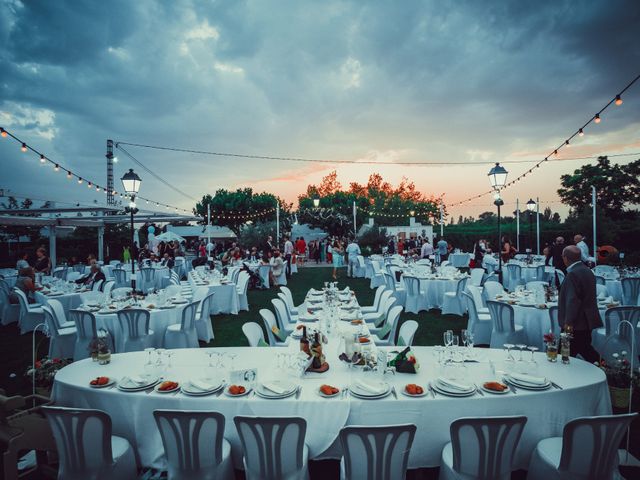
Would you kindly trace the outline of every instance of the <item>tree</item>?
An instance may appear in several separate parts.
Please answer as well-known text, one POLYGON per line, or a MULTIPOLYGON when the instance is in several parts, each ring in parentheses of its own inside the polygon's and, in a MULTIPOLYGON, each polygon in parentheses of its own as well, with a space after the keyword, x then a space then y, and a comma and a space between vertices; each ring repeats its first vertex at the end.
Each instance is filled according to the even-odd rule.
POLYGON ((608 215, 614 218, 621 218, 625 210, 625 206, 631 204, 636 205, 640 203, 640 159, 625 165, 612 164, 605 155, 597 158, 597 165, 585 165, 570 174, 561 175, 561 187, 557 192, 563 202, 579 212, 583 211, 591 205, 591 187, 596 186, 596 204, 608 215))

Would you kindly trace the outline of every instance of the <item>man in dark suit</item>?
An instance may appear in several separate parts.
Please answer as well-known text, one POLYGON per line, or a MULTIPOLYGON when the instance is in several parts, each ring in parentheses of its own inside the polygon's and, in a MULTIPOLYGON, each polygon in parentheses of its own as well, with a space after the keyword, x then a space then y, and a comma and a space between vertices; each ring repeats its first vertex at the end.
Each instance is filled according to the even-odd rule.
POLYGON ((573 336, 570 355, 575 357, 579 354, 587 361, 591 363, 598 361, 599 355, 592 346, 592 330, 603 326, 597 306, 596 282, 595 277, 591 271, 581 260, 581 250, 575 246, 569 246, 563 249, 563 259, 568 271, 560 290, 558 309, 558 317, 560 325, 566 330, 571 330, 573 336))
POLYGON ((90 273, 82 277, 75 281, 75 283, 86 286, 88 288, 93 288, 94 283, 101 280, 104 282, 106 278, 100 267, 97 263, 92 263, 90 269, 90 273))
POLYGON ((559 235, 549 249, 546 259, 545 264, 549 265, 551 260, 551 265, 556 269, 558 269, 565 273, 566 273, 566 267, 564 263, 563 256, 563 251, 565 247, 564 238, 559 235))

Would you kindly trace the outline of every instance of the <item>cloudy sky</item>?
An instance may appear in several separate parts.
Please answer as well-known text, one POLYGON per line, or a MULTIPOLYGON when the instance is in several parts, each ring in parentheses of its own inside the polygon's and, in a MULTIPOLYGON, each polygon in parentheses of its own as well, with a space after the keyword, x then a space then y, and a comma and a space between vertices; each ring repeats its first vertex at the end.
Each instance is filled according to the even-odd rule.
MULTIPOLYGON (((640 47, 637 42, 640 2, 604 0, 498 1, 203 1, 34 1, 0 0, 0 125, 59 163, 100 184, 106 184, 105 139, 245 154, 385 162, 462 162, 468 165, 426 166, 298 163, 203 156, 128 148, 141 162, 195 199, 218 188, 250 187, 279 194, 290 201, 335 168, 344 186, 352 181, 364 182, 374 170, 395 184, 406 175, 426 194, 443 195, 449 204, 488 190, 487 164, 478 162, 539 160, 572 133, 640 72, 640 47)), ((105 201, 104 196, 67 180, 7 139, 0 140, 0 188, 37 198, 86 203, 105 201)), ((624 105, 608 109, 601 124, 592 127, 563 156, 569 157, 640 152, 640 82, 623 97, 624 105)), ((507 203, 538 196, 556 211, 559 175, 575 169, 587 160, 573 160, 546 164, 503 195, 507 203)), ((142 195, 188 209, 195 201, 170 189, 120 154, 115 177, 134 166, 143 178, 142 195)), ((489 209, 489 197, 450 209, 453 216, 475 214, 489 209)), ((505 164, 513 178, 530 167, 531 163, 505 164)), ((638 156, 617 157, 620 162, 635 160, 638 156)))

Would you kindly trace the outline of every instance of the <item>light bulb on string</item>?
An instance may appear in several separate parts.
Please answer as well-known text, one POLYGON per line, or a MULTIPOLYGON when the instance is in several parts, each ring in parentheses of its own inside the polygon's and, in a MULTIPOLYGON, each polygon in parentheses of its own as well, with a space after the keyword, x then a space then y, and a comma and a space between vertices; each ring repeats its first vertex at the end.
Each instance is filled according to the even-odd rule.
POLYGON ((584 132, 582 128, 580 128, 578 132, 578 134, 581 138, 582 137, 584 136, 584 132))
POLYGON ((47 161, 46 160, 44 156, 44 155, 41 154, 40 157, 40 163, 43 164, 47 161))
POLYGON ((100 192, 101 188, 100 187, 96 185, 96 192, 100 192))
POLYGON ((78 184, 82 184, 83 182, 83 180, 80 176, 78 179, 78 184))
POLYGON ((600 115, 599 114, 595 114, 594 118, 594 122, 597 124, 599 124, 601 121, 600 115))
POLYGON ((55 164, 54 169, 55 172, 58 172, 60 169, 59 165, 57 164, 55 164))
POLYGON ((7 133, 5 129, 4 128, 0 128, 0 135, 4 138, 6 138, 8 134, 7 133))
POLYGON ((92 188, 92 182, 88 182, 87 185, 88 188, 92 188))
POLYGON ((25 143, 22 143, 21 150, 22 152, 26 152, 27 151, 27 147, 25 143))
POLYGON ((566 140, 565 142, 565 146, 568 147, 570 147, 570 143, 569 140, 566 140))
POLYGON ((623 102, 621 98, 621 95, 616 95, 615 101, 615 105, 620 106, 623 102))
POLYGON ((67 179, 71 179, 72 177, 72 176, 71 172, 67 172, 67 179))

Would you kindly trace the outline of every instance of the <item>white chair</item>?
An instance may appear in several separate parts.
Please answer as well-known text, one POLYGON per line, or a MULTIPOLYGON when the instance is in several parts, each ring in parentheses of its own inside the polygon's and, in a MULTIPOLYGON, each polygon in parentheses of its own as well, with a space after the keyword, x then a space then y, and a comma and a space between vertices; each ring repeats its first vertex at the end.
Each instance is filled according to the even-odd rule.
POLYGON ((470 284, 478 287, 481 287, 484 276, 485 270, 482 268, 473 268, 470 272, 470 284))
POLYGON ((631 421, 636 417, 637 413, 630 414, 577 418, 567 423, 564 428, 562 437, 553 437, 544 439, 538 442, 530 461, 527 478, 531 480, 558 480, 563 479, 572 480, 576 479, 585 480, 623 479, 618 470, 618 449, 622 439, 631 421))
POLYGON ((21 290, 17 288, 14 288, 14 292, 18 299, 20 307, 19 319, 18 321, 20 329, 20 333, 23 334, 28 332, 32 332, 37 325, 44 322, 44 313, 41 305, 37 303, 29 304, 25 293, 21 290))
POLYGON ((116 352, 121 353, 136 351, 141 351, 147 348, 153 347, 153 331, 149 329, 150 317, 150 312, 145 309, 140 309, 130 308, 132 309, 120 310, 116 313, 122 334, 122 339, 117 339, 116 352))
POLYGON ((269 289, 270 287, 270 283, 269 274, 271 270, 271 265, 259 265, 258 270, 258 272, 262 282, 262 288, 269 289))
POLYGON ((2 325, 7 325, 15 322, 19 322, 20 312, 20 304, 11 304, 10 299, 10 289, 4 280, 0 280, 0 317, 2 325))
POLYGON ((107 331, 97 329, 95 316, 91 313, 83 310, 75 310, 71 309, 69 313, 76 329, 76 341, 74 347, 74 351, 73 355, 74 361, 82 360, 90 356, 89 346, 94 339, 99 338, 103 339, 107 337, 107 331))
POLYGON ((77 264, 72 267, 74 272, 81 274, 79 275, 84 275, 86 266, 83 264, 77 264))
POLYGON ((292 294, 290 289, 286 286, 280 286, 280 290, 284 295, 284 299, 290 314, 291 318, 295 319, 298 315, 299 311, 299 306, 295 306, 292 294))
POLYGON ((286 269, 287 269, 288 261, 286 260, 283 262, 283 266, 282 271, 279 276, 275 279, 278 286, 282 285, 286 286, 287 284, 286 269))
POLYGON ((230 442, 224 438, 225 416, 218 412, 194 411, 155 410, 153 414, 162 439, 167 465, 168 480, 190 479, 199 480, 220 479, 234 480, 234 475, 230 442))
POLYGON ((487 305, 492 321, 493 326, 490 344, 491 348, 502 348, 505 343, 518 344, 526 344, 526 333, 522 325, 515 325, 515 313, 512 305, 494 301, 487 301, 487 305))
POLYGON ((66 276, 68 271, 68 267, 64 266, 66 267, 58 267, 54 270, 53 275, 53 277, 58 279, 65 280, 66 280, 66 276))
POLYGON ((558 285, 562 285, 563 282, 565 278, 565 273, 560 270, 556 269, 554 273, 554 283, 555 285, 556 280, 558 285))
POLYGON ((76 331, 75 327, 71 327, 62 329, 58 328, 54 313, 49 306, 43 306, 45 322, 50 336, 49 341, 49 358, 73 358, 76 335, 76 331))
POLYGON ((466 302, 469 317, 467 325, 467 330, 472 332, 474 337, 474 343, 478 345, 489 345, 491 342, 491 337, 493 326, 491 316, 487 313, 477 313, 476 304, 471 294, 467 292, 463 292, 462 295, 466 302))
POLYGON ((138 281, 137 289, 145 293, 151 290, 154 290, 156 286, 156 269, 149 267, 144 267, 139 270, 138 281))
POLYGON ((383 275, 387 289, 391 291, 393 296, 396 300, 399 305, 404 305, 405 301, 406 294, 406 290, 404 286, 397 283, 395 279, 395 274, 391 274, 387 272, 383 272, 383 275))
POLYGON ((398 335, 398 340, 396 343, 397 346, 412 346, 415 334, 418 328, 418 323, 414 320, 408 320, 403 322, 400 328, 398 335))
POLYGON ((603 284, 596 284, 596 294, 598 298, 602 298, 603 299, 607 297, 608 295, 608 291, 607 287, 603 284))
POLYGON ((352 480, 386 480, 405 479, 409 454, 417 427, 408 424, 406 425, 374 426, 351 426, 342 428, 340 432, 340 441, 344 455, 341 461, 341 478, 352 480))
POLYGON ((367 305, 361 306, 361 310, 363 314, 370 313, 374 313, 379 310, 380 306, 380 301, 383 293, 386 289, 386 285, 382 285, 377 287, 375 292, 373 304, 371 305, 367 305))
POLYGON ((127 278, 126 270, 122 268, 114 268, 112 271, 113 276, 115 280, 115 286, 118 287, 124 287, 128 285, 127 278))
POLYGON ((390 309, 385 324, 381 327, 377 329, 371 329, 372 334, 371 338, 377 346, 394 346, 399 322, 399 318, 403 308, 400 306, 395 306, 390 309))
POLYGON ((535 278, 537 282, 538 281, 545 282, 547 278, 546 270, 546 266, 544 265, 538 265, 536 268, 535 278))
MULTIPOLYGON (((623 321, 627 321, 636 327, 636 352, 638 352, 637 347, 640 343, 638 336, 638 327, 640 320, 640 307, 632 306, 618 307, 608 308, 605 312, 604 321, 605 326, 597 329, 592 332, 592 343, 594 347, 600 354, 607 363, 612 362, 612 353, 618 353, 623 350, 630 351, 633 340, 633 334, 627 324, 619 325, 623 321)), ((631 359, 632 363, 637 363, 636 359, 631 359)))
POLYGON ((211 307, 215 293, 211 293, 200 299, 200 295, 196 295, 193 297, 193 301, 200 301, 199 307, 196 313, 196 331, 198 340, 208 343, 215 338, 212 324, 211 307))
POLYGON ((263 321, 265 329, 267 333, 268 342, 270 346, 288 346, 288 336, 286 341, 280 341, 276 336, 274 331, 274 327, 281 331, 285 335, 289 334, 277 325, 278 323, 275 315, 270 310, 266 309, 261 309, 259 313, 263 321))
POLYGON ((632 277, 628 278, 622 278, 621 283, 623 294, 623 305, 635 306, 639 305, 640 297, 640 277, 632 277))
POLYGON ((179 348, 197 348, 199 347, 196 329, 196 313, 200 302, 192 302, 185 306, 182 312, 181 322, 178 324, 169 325, 165 331, 164 342, 164 347, 168 349, 179 348))
POLYGON ((370 282, 370 289, 376 288, 381 285, 386 285, 385 279, 384 279, 382 270, 379 261, 371 260, 371 266, 373 271, 370 282))
POLYGON ((466 310, 466 305, 464 304, 462 294, 465 290, 468 278, 463 278, 458 280, 455 292, 445 292, 444 294, 441 314, 452 314, 460 316, 463 316, 466 310))
MULTIPOLYGON (((489 281, 484 283, 483 288, 483 295, 485 300, 495 300, 497 295, 504 295, 505 293, 504 287, 497 281, 489 281)), ((488 313, 488 310, 485 309, 484 313, 488 313)), ((467 288, 470 290, 470 287, 467 288)))
POLYGON ((357 266, 354 273, 356 278, 365 278, 366 276, 366 266, 364 258, 362 255, 358 255, 357 258, 357 266))
POLYGON ((97 280, 99 281, 94 281, 91 286, 91 291, 102 291, 103 280, 97 280))
POLYGON ((604 276, 598 275, 593 275, 595 276, 596 284, 599 285, 605 286, 606 284, 606 280, 604 276))
POLYGON ((241 272, 238 278, 238 281, 236 289, 237 290, 239 306, 239 310, 249 311, 248 299, 247 292, 249 281, 249 275, 245 272, 241 272))
POLYGON ((115 282, 113 281, 108 281, 103 284, 103 286, 102 290, 106 297, 110 299, 111 291, 112 291, 115 284, 115 282))
POLYGON ((58 479, 80 480, 89 479, 105 479, 132 480, 137 478, 137 470, 134 452, 128 440, 122 437, 112 435, 112 422, 108 414, 100 410, 78 409, 59 407, 42 407, 50 425, 57 448, 59 460, 58 479))
POLYGON ((508 275, 506 288, 510 291, 515 291, 516 286, 525 284, 522 276, 522 268, 520 265, 512 263, 508 263, 505 265, 508 275))
POLYGON ((452 423, 450 427, 451 442, 446 444, 442 452, 440 466, 439 480, 509 480, 514 469, 514 461, 515 453, 527 420, 526 416, 461 418, 452 423))
POLYGON ((407 275, 403 275, 403 279, 405 286, 405 296, 404 307, 406 312, 416 314, 426 309, 424 300, 426 297, 425 291, 420 289, 420 280, 416 277, 407 275))
MULTIPOLYGON (((271 302, 274 308, 276 317, 277 318, 278 328, 288 334, 292 332, 295 325, 290 316, 288 310, 284 301, 282 298, 271 299, 271 302)), ((284 294, 280 293, 278 294, 284 296, 284 294)))
POLYGON ((263 335, 263 331, 259 324, 252 322, 247 322, 242 325, 242 330, 248 342, 250 347, 258 347, 262 342, 265 346, 269 346, 268 345, 265 340, 263 335))
POLYGON ((366 322, 370 324, 368 329, 377 328, 384 324, 387 318, 388 313, 391 308, 396 302, 395 298, 392 297, 392 292, 388 290, 385 290, 382 295, 380 303, 380 309, 373 313, 367 313, 363 314, 363 318, 366 322))
POLYGON ((303 418, 293 417, 278 418, 274 417, 261 418, 255 417, 236 416, 234 420, 243 449, 243 461, 245 469, 245 476, 247 480, 298 480, 309 479, 308 466, 308 446, 304 443, 306 432, 306 422, 303 418))
POLYGON ((481 292, 480 288, 473 285, 467 285, 466 289, 471 295, 475 303, 477 314, 489 314, 488 309, 484 305, 483 296, 484 286, 481 292))

